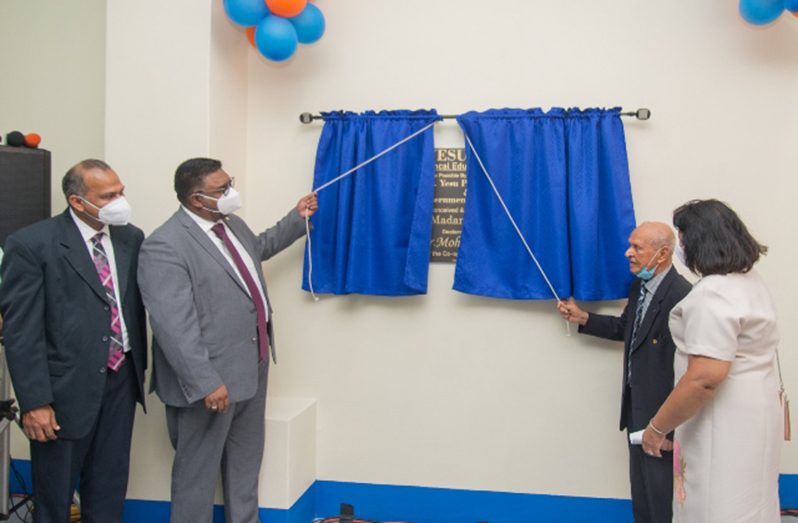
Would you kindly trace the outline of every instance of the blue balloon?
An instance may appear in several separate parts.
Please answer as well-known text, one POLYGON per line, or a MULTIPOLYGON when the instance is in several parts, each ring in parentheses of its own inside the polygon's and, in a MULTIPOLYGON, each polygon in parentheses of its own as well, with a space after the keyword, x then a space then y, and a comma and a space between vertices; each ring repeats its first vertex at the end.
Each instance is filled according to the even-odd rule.
POLYGON ((798 0, 786 0, 785 3, 785 8, 790 11, 793 12, 798 12, 798 0))
POLYGON ((270 12, 264 0, 224 0, 224 8, 228 17, 236 24, 246 27, 250 27, 258 24, 262 19, 270 14, 270 12))
POLYGON ((739 7, 740 12, 743 19, 752 24, 757 25, 765 25, 777 19, 783 13, 785 6, 785 0, 740 0, 739 7))
POLYGON ((313 4, 308 3, 303 11, 298 15, 289 19, 296 30, 299 42, 305 44, 313 43, 319 40, 325 32, 325 19, 321 10, 313 4))
POLYGON ((262 21, 258 25, 255 31, 255 40, 257 48, 263 56, 270 60, 279 62, 286 60, 292 56, 296 49, 298 44, 298 40, 297 33, 292 24, 286 19, 273 15, 267 17, 262 21))

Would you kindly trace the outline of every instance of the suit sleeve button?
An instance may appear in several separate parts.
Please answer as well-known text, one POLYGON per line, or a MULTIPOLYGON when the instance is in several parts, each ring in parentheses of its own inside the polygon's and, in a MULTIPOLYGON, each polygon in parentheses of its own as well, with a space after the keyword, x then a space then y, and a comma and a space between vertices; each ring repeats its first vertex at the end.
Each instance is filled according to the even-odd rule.
POLYGON ((100 367, 99 372, 101 374, 105 374, 106 372, 106 368, 105 366, 101 368, 100 367))
POLYGON ((104 305, 104 310, 107 311, 111 310, 110 309, 110 307, 106 305, 105 307, 104 305))
POLYGON ((655 346, 658 342, 657 338, 656 340, 655 338, 652 342, 652 344, 655 344, 655 346))
POLYGON ((253 343, 257 342, 257 337, 252 337, 252 341, 253 343))
POLYGON ((102 340, 103 342, 107 342, 109 340, 108 336, 103 336, 102 340))

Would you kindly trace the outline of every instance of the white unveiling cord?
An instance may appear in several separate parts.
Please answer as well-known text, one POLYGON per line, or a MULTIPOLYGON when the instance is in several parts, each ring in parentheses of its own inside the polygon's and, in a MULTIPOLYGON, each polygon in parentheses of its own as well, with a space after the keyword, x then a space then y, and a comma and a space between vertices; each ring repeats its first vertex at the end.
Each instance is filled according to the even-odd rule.
POLYGON ((305 218, 305 222, 306 234, 308 245, 308 279, 309 289, 312 297, 315 302, 319 302, 319 297, 315 294, 312 281, 312 270, 313 272, 312 251, 309 218, 306 213, 305 218))
MULTIPOLYGON (((561 305, 562 301, 532 250, 504 201, 496 186, 469 137, 464 132, 466 141, 478 162, 482 171, 492 188, 505 213, 523 244, 527 252, 534 262, 544 280, 550 289, 557 302, 557 305, 561 305)), ((570 324, 566 319, 566 335, 570 337, 570 324)))
MULTIPOLYGON (((350 169, 316 188, 311 192, 317 193, 338 182, 352 174, 419 135, 431 128, 441 119, 437 116, 432 122, 395 143, 387 148, 350 169)), ((310 231, 309 217, 305 215, 305 221, 308 250, 308 281, 309 289, 314 301, 318 302, 319 298, 314 292, 312 280, 312 247, 310 231)))
POLYGON ((424 127, 397 142, 370 158, 364 161, 338 176, 316 188, 315 188, 313 192, 318 192, 337 182, 376 160, 427 130, 435 125, 435 123, 441 118, 436 118, 435 120, 424 127))

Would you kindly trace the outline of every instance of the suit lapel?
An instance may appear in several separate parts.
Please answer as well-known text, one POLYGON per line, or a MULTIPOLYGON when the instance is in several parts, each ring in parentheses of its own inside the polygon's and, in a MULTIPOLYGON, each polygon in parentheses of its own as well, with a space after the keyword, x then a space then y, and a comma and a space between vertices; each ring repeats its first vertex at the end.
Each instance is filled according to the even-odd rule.
POLYGON ((245 249, 247 255, 249 255, 253 261, 262 290, 263 289, 269 311, 271 312, 271 307, 269 302, 266 284, 262 269, 262 264, 261 259, 255 251, 255 247, 251 242, 246 239, 251 236, 247 232, 246 227, 242 220, 232 215, 226 222, 228 226, 245 249))
POLYGON ((67 209, 61 216, 61 220, 58 225, 61 230, 60 238, 60 245, 64 256, 69 264, 86 284, 104 301, 108 301, 105 290, 102 286, 94 264, 89 254, 88 249, 78 228, 67 209))
POLYGON ((646 337, 661 310, 661 303, 663 299, 667 294, 675 273, 675 269, 671 268, 657 288, 652 298, 635 339, 635 343, 631 350, 632 353, 638 348, 646 337))
POLYGON ((225 220, 226 225, 230 228, 233 233, 246 250, 246 252, 252 259, 256 265, 260 263, 259 258, 254 251, 253 247, 247 239, 246 229, 241 220, 231 215, 229 218, 225 220))
POLYGON ((177 219, 186 229, 189 234, 210 256, 214 260, 220 265, 242 291, 248 295, 248 292, 233 268, 221 252, 208 236, 191 217, 187 215, 183 209, 179 209, 176 214, 177 219))

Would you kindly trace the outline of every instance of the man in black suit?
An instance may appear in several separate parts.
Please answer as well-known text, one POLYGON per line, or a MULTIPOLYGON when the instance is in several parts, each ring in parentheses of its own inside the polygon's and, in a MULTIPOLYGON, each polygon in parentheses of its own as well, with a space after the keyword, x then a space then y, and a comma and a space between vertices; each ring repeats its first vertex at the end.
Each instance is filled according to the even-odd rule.
MULTIPOLYGON (((673 388, 674 382, 673 361, 675 347, 669 331, 668 320, 671 309, 689 293, 692 285, 671 266, 675 240, 671 227, 663 223, 643 223, 632 232, 625 255, 629 261, 631 272, 638 277, 631 286, 628 302, 621 317, 584 312, 573 300, 560 303, 559 309, 564 318, 579 325, 579 332, 613 340, 624 341, 624 364, 620 430, 627 429, 629 434, 645 428, 673 388)), ((629 444, 632 505, 635 521, 639 523, 672 522, 672 452, 664 452, 662 459, 643 454, 642 446, 629 444)), ((670 442, 665 450, 673 450, 670 442)))
POLYGON ((34 522, 67 522, 76 481, 80 480, 82 522, 87 523, 109 523, 121 521, 128 477, 130 447, 136 400, 144 404, 143 379, 146 366, 146 337, 145 314, 137 283, 138 251, 144 236, 140 229, 128 224, 130 208, 124 197, 124 187, 116 173, 101 160, 85 160, 69 170, 61 182, 69 207, 62 214, 21 229, 6 239, 0 288, 0 310, 4 318, 5 342, 8 366, 22 415, 23 430, 30 441, 34 498, 34 522))

